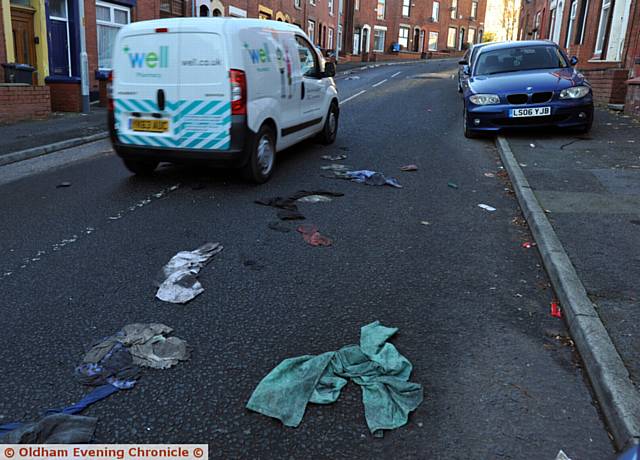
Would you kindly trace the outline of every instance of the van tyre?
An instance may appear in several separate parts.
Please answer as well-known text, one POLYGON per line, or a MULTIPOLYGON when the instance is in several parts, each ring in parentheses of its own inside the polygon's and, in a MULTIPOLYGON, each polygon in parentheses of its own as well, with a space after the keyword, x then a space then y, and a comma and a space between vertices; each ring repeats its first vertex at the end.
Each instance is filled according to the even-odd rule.
POLYGON ((328 111, 323 130, 319 133, 318 138, 320 142, 326 145, 332 144, 335 140, 337 135, 338 127, 339 113, 339 109, 337 103, 333 101, 328 111))
POLYGON ((134 174, 144 176, 151 175, 158 166, 159 162, 154 160, 136 159, 123 159, 124 164, 126 168, 134 174))
POLYGON ((242 170, 242 174, 246 180, 259 184, 265 183, 270 177, 273 171, 275 162, 275 135, 273 129, 267 125, 263 125, 256 135, 252 136, 247 146, 248 150, 248 161, 242 170))

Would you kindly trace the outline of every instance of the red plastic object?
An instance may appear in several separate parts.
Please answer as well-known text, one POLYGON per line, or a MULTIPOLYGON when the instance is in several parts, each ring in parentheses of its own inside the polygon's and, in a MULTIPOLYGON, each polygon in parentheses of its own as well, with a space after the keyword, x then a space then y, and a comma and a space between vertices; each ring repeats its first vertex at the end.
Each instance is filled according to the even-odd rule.
POLYGON ((562 318, 562 312, 557 302, 556 301, 552 301, 551 304, 551 315, 554 317, 558 318, 562 318))
POLYGON ((521 247, 528 249, 534 246, 536 246, 536 243, 529 242, 526 242, 522 243, 521 247))

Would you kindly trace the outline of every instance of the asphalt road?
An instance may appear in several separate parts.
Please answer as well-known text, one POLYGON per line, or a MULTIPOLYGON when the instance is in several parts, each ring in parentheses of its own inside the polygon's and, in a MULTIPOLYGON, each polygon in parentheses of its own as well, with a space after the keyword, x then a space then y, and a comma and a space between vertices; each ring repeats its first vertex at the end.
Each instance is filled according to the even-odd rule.
POLYGON ((343 102, 338 140, 331 148, 308 142, 280 155, 275 176, 266 186, 249 186, 231 172, 166 166, 150 179, 132 177, 110 153, 3 182, 0 168, 1 326, 0 422, 35 419, 43 410, 76 401, 87 391, 73 379, 73 370, 88 345, 131 322, 163 322, 194 347, 191 359, 168 370, 147 370, 137 386, 98 403, 84 413, 98 417, 97 443, 209 443, 211 457, 240 458, 518 458, 553 459, 561 448, 573 459, 611 459, 613 448, 575 351, 567 340, 563 322, 548 314, 552 294, 535 248, 520 247, 530 238, 508 183, 500 175, 498 155, 490 140, 467 140, 462 136, 461 104, 453 78, 455 60, 375 68, 355 74, 359 79, 337 79, 343 102), (392 341, 413 364, 412 381, 424 384, 425 401, 411 416, 408 424, 376 440, 367 431, 359 388, 351 382, 333 406, 310 406, 297 430, 244 408, 258 381, 284 358, 333 350, 358 341, 360 327, 376 319, 401 330, 392 341), (205 241, 220 242, 226 248, 199 275, 206 292, 184 307, 154 300, 153 276, 177 251, 194 249, 205 241), (331 202, 299 205, 307 220, 335 241, 331 248, 308 247, 298 232, 278 233, 267 226, 277 218, 275 209, 254 204, 255 199, 315 189, 338 190, 346 195, 331 202), (380 171, 397 178, 405 188, 375 187, 322 177, 325 154, 348 154, 345 164, 380 171), (417 172, 400 172, 400 166, 411 163, 419 165, 417 172), (491 213, 476 206, 482 202, 498 209, 491 213), (66 180, 71 187, 55 187, 66 180))

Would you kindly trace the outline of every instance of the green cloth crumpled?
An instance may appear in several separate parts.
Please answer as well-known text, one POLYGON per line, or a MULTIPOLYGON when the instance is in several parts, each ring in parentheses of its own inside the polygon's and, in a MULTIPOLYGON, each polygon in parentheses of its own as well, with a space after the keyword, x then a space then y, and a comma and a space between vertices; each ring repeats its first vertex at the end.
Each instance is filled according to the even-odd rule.
POLYGON ((361 387, 367 425, 374 435, 381 435, 383 429, 395 429, 407 423, 408 416, 423 400, 422 385, 408 381, 412 370, 411 362, 398 352, 394 346, 386 341, 397 332, 397 328, 386 327, 376 321, 361 328, 360 345, 348 345, 335 352, 327 352, 320 355, 306 355, 284 360, 263 379, 254 391, 247 405, 249 409, 280 420, 287 426, 297 427, 302 420, 307 403, 328 404, 335 402, 350 378, 361 387))

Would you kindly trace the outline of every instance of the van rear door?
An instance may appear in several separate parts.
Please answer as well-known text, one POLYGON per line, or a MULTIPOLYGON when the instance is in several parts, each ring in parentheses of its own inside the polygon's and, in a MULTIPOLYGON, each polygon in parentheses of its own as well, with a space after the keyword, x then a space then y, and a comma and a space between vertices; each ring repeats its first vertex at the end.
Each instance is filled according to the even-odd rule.
POLYGON ((229 72, 225 62, 224 43, 221 35, 211 31, 211 22, 205 20, 198 26, 185 25, 185 20, 174 19, 134 23, 123 30, 116 45, 113 90, 116 131, 119 140, 125 144, 176 149, 207 149, 228 150, 230 143, 231 116, 229 72))
POLYGON ((180 147, 190 149, 203 149, 228 150, 230 143, 231 115, 231 89, 228 65, 226 65, 224 41, 221 34, 207 30, 200 26, 184 26, 181 31, 179 74, 180 87, 178 92, 181 105, 179 111, 174 117, 176 133, 179 137, 180 147))
POLYGON ((149 21, 145 27, 141 23, 129 28, 125 28, 118 36, 114 50, 114 77, 113 90, 115 125, 117 137, 123 143, 141 146, 162 147, 174 147, 175 127, 172 121, 172 113, 179 98, 178 92, 179 82, 179 60, 178 49, 179 35, 178 31, 156 26, 159 21, 149 21))

